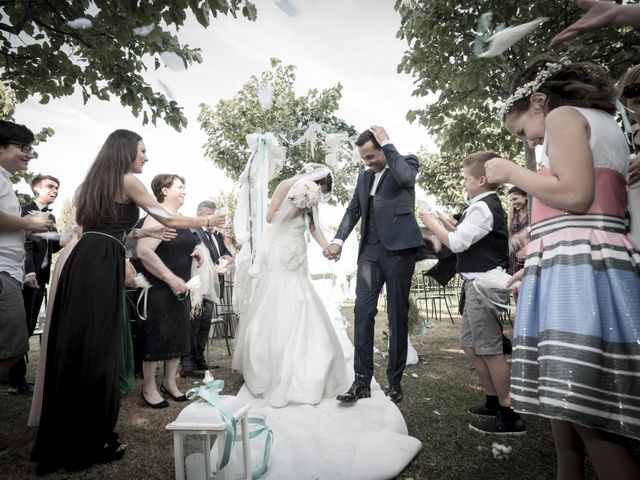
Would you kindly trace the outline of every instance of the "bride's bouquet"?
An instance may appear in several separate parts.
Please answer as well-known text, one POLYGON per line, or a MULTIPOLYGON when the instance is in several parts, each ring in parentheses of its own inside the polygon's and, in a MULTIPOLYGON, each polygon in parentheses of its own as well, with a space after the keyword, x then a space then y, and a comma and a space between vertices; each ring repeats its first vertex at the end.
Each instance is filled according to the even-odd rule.
POLYGON ((291 187, 288 193, 287 197, 298 209, 307 209, 318 204, 322 196, 320 185, 310 180, 300 180, 291 187))

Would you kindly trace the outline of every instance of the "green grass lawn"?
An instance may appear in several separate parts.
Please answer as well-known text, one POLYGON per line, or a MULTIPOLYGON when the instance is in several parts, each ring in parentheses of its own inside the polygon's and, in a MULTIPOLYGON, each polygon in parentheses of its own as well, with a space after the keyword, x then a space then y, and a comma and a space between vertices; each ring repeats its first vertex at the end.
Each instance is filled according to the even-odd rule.
MULTIPOLYGON (((555 456, 548 422, 540 418, 525 417, 528 433, 521 437, 498 437, 482 435, 468 429, 468 423, 478 418, 466 412, 468 406, 481 402, 484 397, 475 373, 457 345, 459 316, 453 326, 447 317, 411 337, 420 358, 418 365, 408 367, 403 383, 404 399, 399 405, 410 434, 424 443, 422 449, 398 479, 435 479, 504 480, 551 479, 555 477, 555 456), (495 460, 492 453, 492 442, 497 442, 513 447, 509 459, 495 460)), ((172 435, 163 428, 175 418, 184 405, 170 401, 170 407, 162 410, 153 410, 145 406, 140 396, 142 380, 136 380, 134 390, 123 399, 117 429, 128 448, 124 459, 113 464, 96 466, 84 472, 71 474, 61 471, 45 478, 56 479, 173 479, 172 435)), ((0 445, 9 447, 10 451, 0 458, 0 479, 34 478, 35 466, 28 461, 36 430, 26 427, 29 410, 29 398, 8 395, 4 385, 0 389, 0 445)), ((213 340, 208 359, 222 366, 213 375, 225 380, 225 394, 235 394, 242 385, 242 377, 230 371, 230 360, 223 340, 213 340)), ((386 339, 383 331, 387 319, 381 312, 376 326, 376 345, 381 352, 375 354, 376 378, 381 385, 386 386, 386 339)), ((33 337, 29 376, 33 378, 38 356, 38 339, 33 337)), ((345 304, 342 311, 352 326, 353 320, 353 304, 345 304)), ((198 381, 182 378, 178 383, 185 391, 198 381)), ((68 392, 70 402, 81 401, 74 392, 68 392)), ((590 469, 587 478, 595 478, 590 469)))

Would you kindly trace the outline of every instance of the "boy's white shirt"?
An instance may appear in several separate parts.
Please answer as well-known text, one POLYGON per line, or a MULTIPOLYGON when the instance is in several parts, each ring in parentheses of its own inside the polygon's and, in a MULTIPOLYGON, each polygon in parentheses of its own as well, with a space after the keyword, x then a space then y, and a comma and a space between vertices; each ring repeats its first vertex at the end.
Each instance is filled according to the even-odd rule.
MULTIPOLYGON (((470 200, 470 204, 466 211, 464 218, 458 225, 455 231, 448 234, 448 239, 450 244, 450 248, 453 253, 457 253, 464 252, 492 231, 493 227, 493 216, 486 202, 478 202, 483 198, 492 194, 496 194, 496 191, 488 191, 475 196, 470 200)), ((462 277, 469 280, 475 278, 480 272, 460 272, 462 277)))

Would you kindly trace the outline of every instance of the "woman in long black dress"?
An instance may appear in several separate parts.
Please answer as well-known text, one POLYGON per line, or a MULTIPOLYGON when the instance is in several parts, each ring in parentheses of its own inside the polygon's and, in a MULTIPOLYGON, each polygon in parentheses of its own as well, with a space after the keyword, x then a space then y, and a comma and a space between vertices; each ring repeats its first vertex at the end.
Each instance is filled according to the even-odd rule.
MULTIPOLYGON (((140 216, 138 206, 154 214, 163 225, 173 228, 184 228, 224 223, 224 217, 194 218, 163 214, 160 206, 134 174, 140 173, 147 160, 145 146, 140 136, 128 130, 117 130, 108 137, 85 178, 77 197, 77 220, 84 232, 64 267, 59 281, 52 312, 45 372, 42 412, 32 459, 38 462, 37 473, 42 474, 63 467, 68 470, 82 470, 94 464, 120 459, 125 453, 114 430, 119 410, 119 384, 118 379, 122 326, 122 297, 125 267, 124 238, 140 216)), ((176 283, 174 293, 187 293, 186 284, 176 283)))
MULTIPOLYGON (((172 290, 177 279, 188 281, 191 275, 192 257, 197 255, 195 248, 198 243, 197 237, 188 229, 178 229, 176 238, 170 242, 164 242, 151 238, 146 238, 139 241, 136 250, 138 258, 137 268, 144 274, 152 286, 148 294, 148 314, 146 320, 141 322, 142 352, 144 383, 142 394, 143 401, 153 408, 163 408, 169 405, 158 390, 156 379, 157 366, 160 361, 164 362, 163 377, 160 390, 176 401, 187 401, 186 397, 179 389, 176 383, 176 377, 181 357, 190 351, 190 317, 191 305, 189 297, 176 296, 172 290)), ((184 178, 174 174, 159 174, 152 180, 151 189, 159 203, 169 212, 176 215, 185 201, 184 178)), ((157 220, 150 216, 145 219, 143 227, 150 228, 157 226, 157 220)))

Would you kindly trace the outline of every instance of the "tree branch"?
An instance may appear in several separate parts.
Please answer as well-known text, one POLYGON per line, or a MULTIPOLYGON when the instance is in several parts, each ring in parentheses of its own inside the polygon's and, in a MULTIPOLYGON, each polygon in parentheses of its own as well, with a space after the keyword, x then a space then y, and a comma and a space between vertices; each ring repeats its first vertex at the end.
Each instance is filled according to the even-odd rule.
POLYGON ((34 23, 43 28, 51 31, 63 36, 69 36, 75 39, 80 43, 86 46, 87 48, 94 49, 92 45, 88 43, 75 33, 62 31, 44 23, 42 21, 34 19, 34 23))

